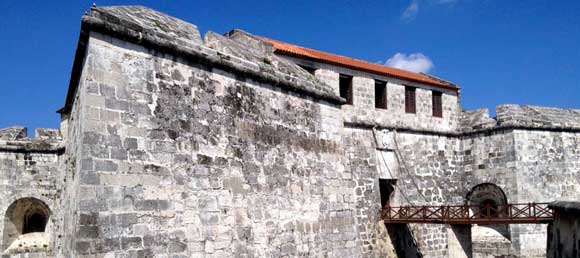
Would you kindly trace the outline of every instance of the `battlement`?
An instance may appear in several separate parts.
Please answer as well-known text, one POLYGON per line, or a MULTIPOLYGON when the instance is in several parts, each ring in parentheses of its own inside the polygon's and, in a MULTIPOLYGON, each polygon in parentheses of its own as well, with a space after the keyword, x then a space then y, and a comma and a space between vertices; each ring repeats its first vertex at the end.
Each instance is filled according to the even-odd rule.
POLYGON ((35 134, 34 138, 28 138, 28 130, 26 127, 16 126, 11 126, 13 127, 0 128, 0 150, 16 152, 22 151, 23 152, 62 152, 64 149, 64 144, 59 130, 57 129, 39 128, 35 129, 35 134))
POLYGON ((490 118, 488 109, 465 110, 461 113, 460 120, 460 132, 472 132, 482 130, 510 128, 534 130, 567 131, 580 131, 580 110, 576 109, 565 109, 561 108, 526 105, 505 104, 496 106, 496 117, 490 118))
POLYGON ((542 129, 580 130, 580 110, 576 109, 565 109, 552 107, 548 107, 525 105, 513 105, 501 105, 496 108, 496 119, 499 125, 508 126, 518 126, 542 129))

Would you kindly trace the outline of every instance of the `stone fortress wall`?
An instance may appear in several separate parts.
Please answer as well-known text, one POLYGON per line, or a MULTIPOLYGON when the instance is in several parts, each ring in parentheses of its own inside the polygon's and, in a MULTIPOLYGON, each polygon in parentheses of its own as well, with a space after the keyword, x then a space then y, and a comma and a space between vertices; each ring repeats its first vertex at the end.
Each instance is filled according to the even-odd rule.
MULTIPOLYGON (((342 105, 345 130, 355 130, 342 136, 346 139, 353 137, 358 138, 354 143, 360 147, 361 142, 367 142, 367 150, 358 150, 357 160, 366 158, 371 160, 364 169, 374 181, 363 188, 369 193, 362 198, 372 214, 378 217, 378 208, 370 208, 380 202, 377 198, 378 186, 376 178, 397 179, 399 191, 393 191, 391 205, 460 205, 468 202, 468 195, 476 187, 483 184, 493 184, 503 191, 508 203, 549 202, 562 199, 573 200, 580 198, 576 150, 576 142, 579 136, 579 121, 580 110, 568 110, 533 106, 501 105, 497 107, 496 116, 492 119, 486 109, 461 111, 458 93, 448 90, 413 83, 336 66, 288 56, 287 58, 300 65, 315 70, 315 75, 338 90, 338 74, 347 74, 353 76, 353 105, 342 105), (373 80, 387 81, 388 108, 384 109, 374 108, 373 80), (417 87, 417 112, 412 115, 404 111, 404 86, 417 87), (443 118, 433 117, 431 103, 432 90, 443 92, 443 118), (372 127, 379 131, 383 141, 390 145, 388 149, 397 148, 407 169, 396 158, 392 150, 376 149, 372 127), (395 138, 399 146, 393 146, 395 138), (385 173, 390 165, 391 173, 385 173)), ((471 229, 446 227, 435 225, 413 225, 422 254, 433 257, 454 256, 448 252, 463 252, 467 250, 450 250, 448 239, 457 238, 456 234, 471 235, 473 253, 475 257, 499 256, 544 257, 546 250, 546 225, 512 225, 501 230, 475 226, 471 229)), ((357 167, 351 171, 357 174, 362 169, 357 167)))
MULTIPOLYGON (((28 252, 46 253, 51 251, 50 241, 58 235, 59 228, 62 223, 59 214, 60 201, 63 189, 61 155, 65 149, 61 144, 62 140, 58 130, 44 129, 37 129, 34 138, 28 138, 26 128, 20 127, 0 128, 0 191, 2 198, 0 198, 0 208, 3 212, 4 218, 0 224, 0 234, 2 238, 1 246, 3 255, 16 254, 27 250, 18 246, 29 242, 28 252), (45 233, 35 235, 27 238, 22 231, 23 219, 35 214, 45 220, 45 233)), ((44 257, 42 254, 37 257, 44 257)))
POLYGON ((20 210, 49 216, 44 232, 48 250, 33 250, 50 257, 396 257, 474 257, 546 257, 546 227, 541 225, 512 225, 505 227, 455 227, 440 225, 410 225, 387 228, 380 222, 382 179, 394 185, 389 201, 391 205, 433 205, 473 203, 488 195, 510 203, 544 202, 579 198, 577 142, 580 130, 580 111, 529 106, 499 105, 494 119, 485 110, 461 111, 459 91, 275 53, 272 45, 244 31, 233 31, 223 36, 209 31, 202 40, 196 26, 143 7, 94 7, 83 19, 80 39, 59 134, 37 132, 37 139, 27 139, 16 129, 0 131, 0 155, 3 180, 1 206, 6 212, 3 233, 3 251, 16 240, 5 232, 27 235, 20 210), (388 101, 386 109, 375 109, 374 80, 386 81, 388 101), (345 104, 339 89, 340 73, 352 76, 352 105, 345 104), (405 113, 405 86, 416 87, 416 113, 405 113), (432 92, 442 92, 442 117, 432 116, 432 92), (299 66, 314 68, 313 75, 299 66))

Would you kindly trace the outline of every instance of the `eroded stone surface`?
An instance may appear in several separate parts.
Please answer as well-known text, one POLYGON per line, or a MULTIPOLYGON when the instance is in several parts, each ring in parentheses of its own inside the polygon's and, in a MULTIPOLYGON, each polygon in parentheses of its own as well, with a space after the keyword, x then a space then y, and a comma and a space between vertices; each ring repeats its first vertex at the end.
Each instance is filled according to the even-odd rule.
POLYGON ((495 256, 545 257, 545 225, 512 225, 505 230, 454 228, 444 225, 412 225, 389 233, 381 222, 380 178, 396 180, 396 188, 390 197, 390 205, 463 205, 469 193, 480 184, 493 184, 502 190, 509 204, 580 198, 579 167, 580 119, 576 111, 529 106, 505 105, 497 107, 497 118, 490 118, 487 110, 461 111, 458 92, 381 76, 277 54, 261 38, 236 29, 224 36, 209 32, 202 41, 196 26, 143 7, 96 7, 83 19, 82 60, 76 70, 79 83, 69 92, 60 133, 49 129, 36 130, 36 139, 28 139, 20 127, 0 131, 0 205, 5 211, 14 201, 27 197, 37 197, 51 209, 51 226, 47 228, 50 250, 44 254, 51 257, 394 257, 399 231, 404 230, 403 245, 426 257, 470 257, 464 250, 473 250, 473 257, 495 256), (339 74, 352 74, 353 105, 345 105, 339 94, 339 74), (386 81, 388 99, 386 109, 374 109, 374 80, 386 81), (405 113, 405 86, 416 87, 416 113, 405 113), (432 91, 441 91, 443 118, 432 116, 432 91), (314 67, 312 75, 296 64, 314 67))
POLYGON ((48 234, 43 232, 36 233, 32 233, 24 234, 18 237, 3 253, 5 255, 12 255, 22 253, 28 253, 49 252, 50 250, 48 236, 48 234))
POLYGON ((13 127, 4 128, 0 129, 0 140, 11 141, 27 138, 27 129, 24 127, 19 127, 15 126, 13 127))
POLYGON ((179 39, 186 43, 193 44, 201 44, 202 42, 197 26, 159 12, 152 9, 141 6, 116 6, 112 7, 92 7, 89 15, 103 20, 104 21, 119 25, 142 33, 146 33, 158 36, 162 36, 166 35, 174 39, 179 39))

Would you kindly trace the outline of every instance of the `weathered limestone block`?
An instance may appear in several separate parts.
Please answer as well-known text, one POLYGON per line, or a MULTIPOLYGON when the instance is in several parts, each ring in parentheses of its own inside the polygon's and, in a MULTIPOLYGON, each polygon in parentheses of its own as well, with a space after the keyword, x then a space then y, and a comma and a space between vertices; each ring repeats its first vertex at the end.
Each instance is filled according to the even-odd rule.
POLYGON ((353 104, 362 109, 374 109, 374 80, 369 78, 359 77, 355 76, 352 80, 353 100, 353 104))
POLYGON ((565 130, 576 129, 580 129, 580 111, 575 109, 565 109, 546 107, 523 105, 524 106, 514 105, 500 105, 496 108, 497 112, 497 120, 500 125, 518 126, 522 127, 541 128, 551 129, 552 128, 559 128, 565 130))
POLYGON ((173 39, 177 39, 187 44, 202 44, 202 40, 199 32, 196 26, 192 24, 142 6, 116 6, 114 7, 93 7, 90 12, 89 17, 94 17, 113 24, 128 28, 137 32, 151 35, 155 37, 165 37, 169 36, 173 39))
POLYGON ((20 253, 27 253, 48 252, 50 251, 48 235, 44 232, 40 232, 36 233, 32 233, 24 234, 20 236, 5 250, 4 249, 3 255, 12 255, 20 253))
POLYGON ((496 126, 497 122, 493 119, 489 117, 489 111, 486 109, 478 109, 476 110, 465 110, 461 112, 460 121, 460 126, 462 131, 469 131, 487 128, 491 128, 496 126))
POLYGON ((59 140, 61 139, 60 132, 58 129, 37 128, 36 128, 35 131, 35 138, 45 140, 59 140))
POLYGON ((339 73, 330 70, 324 69, 317 69, 315 72, 315 77, 318 79, 331 87, 334 93, 334 94, 338 95, 340 94, 339 85, 339 73))
POLYGON ((13 126, 15 127, 1 128, 0 131, 0 140, 11 141, 27 138, 27 128, 23 127, 13 126))

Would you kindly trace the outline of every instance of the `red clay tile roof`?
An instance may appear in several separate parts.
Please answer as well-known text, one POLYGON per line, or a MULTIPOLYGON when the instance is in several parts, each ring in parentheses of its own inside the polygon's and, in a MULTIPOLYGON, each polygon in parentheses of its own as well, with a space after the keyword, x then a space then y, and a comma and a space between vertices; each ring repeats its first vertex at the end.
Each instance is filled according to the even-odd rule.
POLYGON ((329 63, 335 65, 346 67, 357 70, 362 70, 368 72, 397 78, 426 84, 456 91, 460 88, 452 83, 448 82, 423 74, 415 73, 381 65, 371 63, 364 61, 311 49, 263 37, 262 38, 272 44, 276 52, 293 56, 309 58, 321 62, 329 63))

